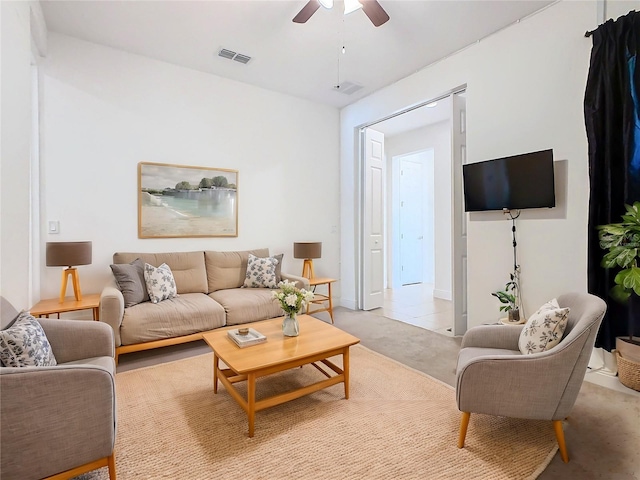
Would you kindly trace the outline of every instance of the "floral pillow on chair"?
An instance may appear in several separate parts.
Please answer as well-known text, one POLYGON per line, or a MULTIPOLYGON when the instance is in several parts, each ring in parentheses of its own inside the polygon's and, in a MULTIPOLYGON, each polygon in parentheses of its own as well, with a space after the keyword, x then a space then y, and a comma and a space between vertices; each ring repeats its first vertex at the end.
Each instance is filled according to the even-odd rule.
POLYGON ((546 351, 557 345, 561 340, 567 325, 570 309, 568 308, 560 308, 555 298, 546 303, 529 318, 520 334, 519 341, 519 350, 524 354, 532 354, 546 351))
POLYGON ((8 367, 41 366, 56 366, 57 362, 44 331, 38 320, 27 312, 22 312, 15 321, 12 326, 4 330, 0 331, 0 359, 3 364, 8 367))

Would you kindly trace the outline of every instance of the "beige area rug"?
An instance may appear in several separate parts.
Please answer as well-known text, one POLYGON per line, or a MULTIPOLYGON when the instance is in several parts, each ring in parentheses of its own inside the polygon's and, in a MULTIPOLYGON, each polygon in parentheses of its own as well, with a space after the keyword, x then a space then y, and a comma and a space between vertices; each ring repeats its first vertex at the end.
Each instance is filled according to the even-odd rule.
MULTIPOLYGON (((246 415, 221 385, 216 396, 212 388, 212 355, 208 354, 142 369, 117 374, 118 424, 116 459, 118 479, 341 479, 535 479, 548 464, 557 448, 551 422, 528 421, 472 414, 465 449, 456 448, 460 417, 452 387, 359 345, 351 349, 351 376, 350 399, 345 401, 342 384, 257 413, 254 438, 248 438, 246 415)), ((309 365, 258 380, 257 393, 268 394, 323 378, 313 366, 309 365)), ((84 480, 109 478, 104 468, 80 477, 84 480)))

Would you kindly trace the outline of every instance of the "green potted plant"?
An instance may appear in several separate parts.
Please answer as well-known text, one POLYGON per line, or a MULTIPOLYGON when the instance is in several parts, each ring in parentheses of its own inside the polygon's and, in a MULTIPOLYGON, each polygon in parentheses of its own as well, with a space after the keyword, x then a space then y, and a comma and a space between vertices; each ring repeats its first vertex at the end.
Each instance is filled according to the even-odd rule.
POLYGON ((499 309, 500 312, 507 312, 508 316, 508 321, 512 323, 520 323, 520 318, 518 296, 518 284, 516 274, 510 274, 510 281, 506 283, 504 290, 497 291, 492 293, 502 304, 499 309))
MULTIPOLYGON (((638 264, 640 248, 640 202, 636 202, 632 205, 625 205, 626 213, 622 215, 622 222, 598 226, 600 246, 603 250, 607 250, 601 264, 605 268, 620 268, 614 279, 615 285, 610 292, 613 299, 622 303, 627 303, 632 295, 640 296, 640 268, 638 264)), ((618 353, 618 362, 619 376, 622 383, 640 391, 640 342, 633 338, 633 328, 634 316, 629 314, 629 322, 628 326, 629 334, 628 338, 616 337, 616 349, 618 353), (635 380, 623 377, 630 368, 630 374, 635 380)))

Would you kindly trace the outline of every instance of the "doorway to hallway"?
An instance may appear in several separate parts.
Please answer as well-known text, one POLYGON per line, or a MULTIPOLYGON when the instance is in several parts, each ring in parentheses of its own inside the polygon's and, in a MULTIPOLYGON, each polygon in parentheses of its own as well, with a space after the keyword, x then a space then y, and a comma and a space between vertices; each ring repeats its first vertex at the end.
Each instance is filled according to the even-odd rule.
POLYGON ((453 305, 451 301, 441 299, 433 297, 433 284, 421 283, 385 289, 384 298, 384 307, 370 312, 382 316, 430 330, 446 336, 453 336, 452 328, 453 322, 453 305))

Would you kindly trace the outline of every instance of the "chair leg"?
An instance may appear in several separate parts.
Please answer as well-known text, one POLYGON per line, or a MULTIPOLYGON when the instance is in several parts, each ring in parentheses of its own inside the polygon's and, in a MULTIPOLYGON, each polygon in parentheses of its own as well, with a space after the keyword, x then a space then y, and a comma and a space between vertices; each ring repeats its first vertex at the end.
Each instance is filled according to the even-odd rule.
POLYGON ((553 425, 561 457, 564 463, 568 463, 569 459, 567 451, 566 446, 563 429, 562 420, 554 420, 553 425))
POLYGON ((108 464, 109 480, 116 480, 116 473, 115 456, 115 452, 111 452, 113 453, 108 457, 107 458, 108 464))
POLYGON ((470 412, 462 412, 462 415, 460 427, 458 444, 458 448, 463 448, 469 422, 470 418, 470 412))

